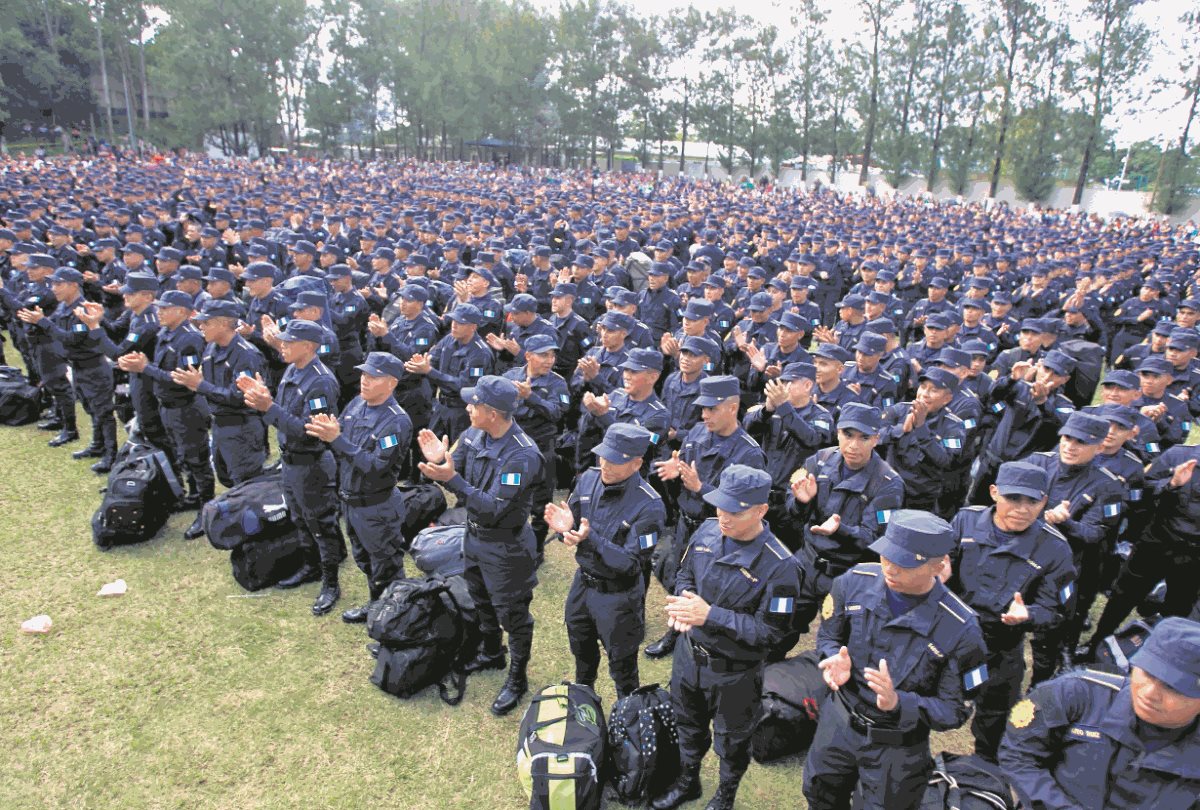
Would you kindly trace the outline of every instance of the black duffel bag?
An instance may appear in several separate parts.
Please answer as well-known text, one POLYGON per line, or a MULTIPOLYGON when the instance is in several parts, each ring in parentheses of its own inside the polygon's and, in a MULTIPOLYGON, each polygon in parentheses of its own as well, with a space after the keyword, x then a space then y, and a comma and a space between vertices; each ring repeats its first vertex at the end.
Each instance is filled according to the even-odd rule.
POLYGON ((814 649, 793 658, 768 665, 764 670, 762 710, 751 741, 752 755, 758 763, 766 763, 805 752, 813 740, 819 718, 820 708, 829 693, 818 666, 819 657, 814 649))
POLYGON ((202 523, 211 546, 221 550, 232 550, 248 540, 263 540, 279 538, 294 533, 295 528, 284 499, 281 470, 273 468, 226 491, 203 507, 202 523))
POLYGON ((1009 781, 999 767, 972 755, 957 755, 944 751, 935 758, 934 768, 919 810, 1020 810, 1033 807, 1031 803, 1022 801, 1021 795, 1009 781))
POLYGON ((315 550, 305 546, 298 532, 293 528, 283 535, 261 535, 249 537, 234 547, 230 557, 232 575, 239 585, 249 591, 255 591, 270 587, 298 573, 315 554, 315 550))
POLYGON ((151 445, 127 442, 121 449, 109 474, 101 503, 92 518, 93 542, 101 549, 143 542, 153 537, 166 522, 183 491, 164 453, 151 445))
POLYGON ((417 534, 410 547, 410 553, 416 566, 426 575, 438 575, 446 577, 462 575, 465 569, 465 561, 463 549, 465 526, 434 526, 423 530, 417 534))
POLYGON ((614 705, 608 723, 608 747, 611 783, 620 802, 629 805, 641 805, 665 792, 680 773, 680 760, 676 722, 670 695, 656 683, 635 690, 614 705))
POLYGON ((404 501, 405 515, 402 531, 403 536, 409 544, 423 530, 432 525, 446 512, 448 504, 443 490, 435 484, 403 484, 399 486, 404 501))
POLYGON ((37 388, 29 384, 28 380, 18 369, 8 366, 0 366, 0 424, 18 426, 36 422, 39 414, 39 392, 37 388))

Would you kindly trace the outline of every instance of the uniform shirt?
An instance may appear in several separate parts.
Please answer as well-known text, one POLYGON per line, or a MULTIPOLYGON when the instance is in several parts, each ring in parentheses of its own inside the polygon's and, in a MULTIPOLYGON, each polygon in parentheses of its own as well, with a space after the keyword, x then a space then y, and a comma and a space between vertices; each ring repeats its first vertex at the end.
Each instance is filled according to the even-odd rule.
POLYGON ((183 407, 194 402, 196 393, 171 381, 171 371, 200 366, 205 349, 205 342, 197 327, 190 321, 186 321, 172 331, 164 327, 159 330, 153 354, 142 374, 153 381, 154 392, 161 405, 174 408, 183 407))
POLYGON ((512 543, 529 519, 533 493, 543 465, 543 456, 533 441, 514 421, 508 431, 497 439, 477 428, 468 428, 460 437, 453 453, 456 474, 443 486, 460 497, 467 510, 469 534, 475 541, 485 543, 494 540, 512 543))
POLYGON ((944 486, 946 470, 952 468, 961 456, 966 442, 966 431, 961 420, 946 407, 927 415, 924 423, 905 434, 903 429, 905 421, 913 406, 913 402, 903 402, 884 409, 879 444, 885 451, 885 458, 904 480, 906 492, 910 499, 940 492, 944 486))
POLYGON ((761 662, 790 629, 795 601, 800 589, 800 573, 788 550, 771 532, 767 524, 753 540, 743 542, 724 537, 715 518, 705 521, 693 535, 683 557, 676 581, 676 595, 687 591, 697 594, 711 606, 704 625, 692 628, 688 633, 690 641, 716 657, 739 662, 761 662))
POLYGON ((840 689, 851 709, 885 727, 907 732, 921 728, 942 731, 960 727, 971 714, 970 696, 986 681, 986 651, 975 612, 936 579, 931 591, 906 614, 893 616, 880 564, 865 562, 836 578, 824 605, 816 645, 821 660, 837 655, 841 647, 847 646, 852 664, 850 679, 840 689), (865 682, 864 667, 878 667, 881 659, 885 660, 899 699, 896 710, 885 712, 876 707, 876 695, 865 682))
POLYGON ((898 386, 893 376, 886 371, 881 362, 874 371, 866 372, 859 369, 857 363, 852 363, 847 366, 841 377, 843 383, 847 385, 856 384, 862 388, 858 396, 859 401, 865 404, 881 408, 888 408, 898 400, 898 386))
POLYGON ((609 394, 610 407, 603 415, 597 416, 583 408, 579 424, 579 448, 586 455, 592 447, 598 444, 609 427, 618 422, 640 426, 648 430, 651 434, 649 447, 647 451, 647 460, 658 455, 669 428, 670 416, 659 397, 652 392, 643 400, 633 400, 622 387, 609 394))
POLYGON ((499 300, 489 294, 472 297, 466 302, 476 307, 482 313, 484 320, 477 330, 479 335, 501 334, 505 315, 504 306, 499 300))
POLYGON ((802 467, 817 480, 817 494, 807 504, 799 502, 789 491, 786 502, 788 510, 804 528, 804 546, 810 548, 816 555, 843 567, 849 567, 871 556, 868 546, 883 534, 892 512, 902 506, 904 498, 904 484, 899 475, 875 452, 863 468, 854 470, 845 465, 842 455, 835 446, 818 451, 805 461, 802 467), (839 529, 831 535, 813 534, 810 527, 822 524, 834 514, 840 515, 839 529))
POLYGON ((369 317, 371 313, 364 298, 354 289, 347 292, 334 292, 330 299, 329 312, 341 352, 355 358, 360 358, 363 353, 363 337, 369 317))
POLYGON ((727 436, 722 437, 712 432, 701 422, 692 427, 684 439, 680 451, 680 461, 685 464, 695 462, 701 485, 700 492, 693 492, 681 486, 678 498, 678 505, 682 513, 692 520, 697 521, 713 513, 712 508, 702 499, 703 495, 717 487, 721 471, 729 465, 742 464, 759 469, 766 470, 766 459, 761 447, 739 426, 727 436))
MULTIPOLYGON (((761 349, 777 341, 778 323, 769 320, 763 323, 757 323, 746 317, 738 323, 735 329, 740 329, 744 333, 747 343, 751 343, 761 349)), ((723 341, 724 350, 728 360, 729 374, 737 377, 743 381, 747 380, 750 369, 750 362, 745 352, 738 348, 732 332, 729 338, 723 341)), ((710 320, 710 326, 715 326, 715 320, 710 320)))
POLYGON ((246 338, 272 365, 282 367, 283 363, 278 353, 263 337, 261 321, 263 315, 267 315, 278 324, 281 331, 288 316, 288 304, 278 289, 272 289, 267 295, 261 298, 250 297, 247 307, 246 322, 255 328, 253 333, 246 338))
POLYGON ((91 334, 88 326, 74 315, 74 309, 85 303, 81 297, 69 302, 59 303, 55 311, 35 324, 63 348, 67 359, 72 365, 95 364, 103 356, 98 339, 91 334))
POLYGON ((1025 632, 1053 627, 1063 620, 1065 611, 1073 602, 1077 572, 1073 564, 1070 546, 1060 532, 1039 518, 1025 531, 1017 533, 1003 531, 994 524, 995 507, 969 506, 958 512, 951 525, 959 544, 951 554, 953 574, 946 584, 976 612, 990 652, 1011 648, 1021 643, 1025 632), (1017 592, 1021 593, 1030 616, 1029 621, 1010 626, 1002 623, 1000 618, 1007 610, 1017 592))
POLYGON ((432 367, 426 377, 438 387, 438 401, 450 408, 465 408, 461 395, 461 388, 472 386, 482 377, 491 374, 494 366, 494 354, 478 333, 465 343, 461 343, 449 334, 443 337, 429 353, 432 367))
POLYGON ((1084 669, 1068 673, 1040 685, 1012 710, 999 753, 1000 764, 1018 788, 1030 797, 1038 810, 1073 810, 1078 807, 1099 810, 1194 810, 1200 806, 1200 739, 1195 724, 1169 736, 1165 746, 1148 751, 1147 735, 1133 708, 1131 687, 1125 676, 1084 669))
POLYGON ((993 390, 989 412, 1000 420, 987 446, 988 454, 1001 461, 1016 460, 1030 453, 1056 446, 1058 431, 1075 409, 1073 403, 1059 391, 1052 392, 1041 405, 1033 399, 1032 388, 1029 383, 1005 377, 998 380, 993 390))
POLYGON ((817 402, 826 408, 833 416, 835 423, 840 413, 840 408, 847 403, 861 401, 860 397, 852 389, 848 388, 844 381, 840 381, 830 392, 823 392, 819 386, 814 386, 813 395, 817 402))
POLYGON ((413 425, 405 411, 391 398, 376 406, 369 405, 357 395, 345 408, 339 418, 341 433, 330 445, 338 461, 339 491, 350 495, 367 495, 385 492, 395 487, 403 472, 412 437, 413 425))
POLYGON ((571 389, 576 392, 589 391, 597 395, 610 393, 621 387, 623 380, 622 370, 618 367, 627 360, 627 351, 624 347, 613 352, 600 345, 595 345, 586 352, 586 357, 596 359, 600 366, 599 373, 591 380, 585 380, 581 372, 575 369, 571 381, 571 389))
POLYGON ((573 311, 569 316, 563 317, 551 315, 548 319, 555 330, 556 338, 559 346, 554 367, 554 371, 569 380, 575 374, 577 361, 593 347, 596 339, 594 333, 586 321, 573 311))
POLYGON ((773 490, 784 491, 788 489, 790 476, 816 451, 833 443, 834 424, 831 415, 824 407, 810 400, 808 404, 798 409, 789 401, 782 402, 773 412, 760 405, 751 408, 743 419, 743 429, 762 446, 767 460, 767 472, 771 474, 773 490))
POLYGON ((516 355, 509 354, 506 350, 501 351, 498 362, 510 367, 523 367, 526 361, 524 351, 525 342, 532 336, 541 334, 549 336, 557 341, 558 336, 554 327, 545 319, 537 316, 529 326, 522 326, 510 321, 506 328, 507 337, 516 341, 520 347, 516 355))
POLYGON ((1157 540, 1182 548, 1193 548, 1200 534, 1200 475, 1194 474, 1186 485, 1175 489, 1169 485, 1175 467, 1189 460, 1200 459, 1200 447, 1187 445, 1172 448, 1164 452, 1146 468, 1146 487, 1155 502, 1149 533, 1157 540))
POLYGON ((999 354, 989 368, 989 371, 995 371, 997 384, 1009 379, 1013 368, 1019 362, 1035 363, 1040 360, 1044 353, 1040 349, 1034 352, 1028 352, 1018 346, 1004 351, 999 354))
POLYGON ((1191 415, 1186 401, 1168 392, 1163 398, 1154 398, 1142 395, 1131 404, 1135 409, 1162 404, 1166 405, 1166 413, 1154 423, 1160 435, 1160 442, 1163 450, 1187 441, 1191 428, 1191 415))
POLYGON ((288 366, 280 382, 272 404, 264 415, 264 422, 277 428, 280 448, 284 454, 296 452, 318 454, 325 451, 326 445, 320 440, 307 434, 303 428, 312 416, 322 414, 335 414, 340 389, 336 377, 317 357, 302 369, 294 364, 288 366))
POLYGON ((666 519, 665 509, 660 496, 638 472, 618 484, 606 485, 601 480, 599 468, 589 468, 581 476, 568 501, 577 528, 585 517, 589 522, 590 530, 587 538, 575 547, 575 558, 581 570, 590 576, 606 580, 640 580, 641 571, 656 547, 666 519))
MULTIPOLYGON (((809 352, 799 343, 789 352, 782 351, 776 341, 761 347, 767 367, 775 365, 781 368, 792 362, 812 362, 812 358, 809 352)), ((761 372, 752 366, 749 367, 745 388, 749 391, 761 393, 765 388, 766 383, 770 378, 765 372, 761 372)))
POLYGON ((702 370, 696 380, 689 382, 684 379, 681 371, 675 371, 668 375, 663 386, 662 398, 669 415, 669 428, 676 430, 676 439, 681 439, 689 430, 701 420, 701 408, 694 404, 700 392, 700 381, 709 375, 702 370))
MULTIPOLYGON (((558 373, 551 372, 529 380, 531 391, 529 396, 519 400, 514 418, 524 431, 540 445, 552 441, 561 429, 563 417, 572 402, 566 381, 558 373)), ((515 382, 525 382, 527 378, 527 367, 515 367, 504 373, 504 377, 515 382)))
POLYGON ((1074 550, 1079 551, 1083 545, 1094 545, 1114 535, 1124 513, 1125 486, 1110 470, 1091 463, 1084 465, 1066 465, 1061 462, 1058 451, 1037 452, 1022 461, 1044 468, 1050 480, 1047 509, 1053 509, 1065 500, 1070 503, 1071 519, 1054 525, 1068 540, 1074 550))
POLYGON ((265 362, 262 354, 240 335, 235 335, 228 345, 223 347, 211 342, 206 346, 200 367, 204 376, 197 390, 212 407, 214 417, 229 416, 248 416, 259 414, 245 405, 243 396, 235 384, 238 377, 265 373, 265 362))

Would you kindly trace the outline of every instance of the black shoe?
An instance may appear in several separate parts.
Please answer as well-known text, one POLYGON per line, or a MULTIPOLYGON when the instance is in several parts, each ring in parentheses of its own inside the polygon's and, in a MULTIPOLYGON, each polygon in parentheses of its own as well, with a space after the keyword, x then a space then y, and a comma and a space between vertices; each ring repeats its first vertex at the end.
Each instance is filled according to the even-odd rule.
POLYGON ((312 606, 311 610, 314 616, 321 616, 329 613, 340 598, 340 588, 335 584, 324 586, 312 606))
POLYGON ((199 509, 203 504, 201 497, 196 493, 190 493, 180 498, 176 503, 173 511, 177 512, 190 511, 199 509))
POLYGON ((493 654, 485 651, 481 651, 465 666, 464 671, 470 673, 487 670, 500 670, 504 669, 507 663, 505 652, 502 648, 500 651, 493 654))
POLYGON ((100 474, 106 474, 110 472, 113 466, 114 460, 113 456, 110 454, 104 454, 99 461, 93 464, 90 469, 95 473, 100 474))
POLYGON ((48 442, 48 446, 53 447, 58 447, 79 440, 79 435, 77 431, 62 430, 56 437, 48 442))
POLYGON ((292 576, 277 583, 275 587, 279 589, 288 589, 297 587, 306 583, 318 580, 322 576, 319 568, 310 564, 304 566, 302 569, 292 576))
POLYGON ((701 798, 702 788, 699 776, 699 766, 684 767, 684 769, 678 778, 663 795, 653 800, 650 806, 655 810, 671 810, 686 802, 701 798))
POLYGON ((674 630, 668 630, 659 640, 647 646, 644 651, 646 656, 653 659, 662 658, 672 654, 679 634, 674 630))
POLYGON ((368 605, 361 606, 349 609, 343 612, 341 616, 343 622, 350 624, 366 623, 368 614, 368 605))
POLYGON ((510 666, 508 677, 490 708, 494 716, 505 716, 518 706, 528 690, 526 670, 527 661, 514 656, 510 666))
POLYGON ((740 778, 735 778, 721 780, 715 793, 706 806, 705 810, 733 810, 735 798, 740 782, 740 778))
POLYGON ((37 429, 47 431, 58 431, 63 429, 63 424, 61 419, 56 416, 53 416, 43 421, 42 421, 37 424, 37 429))
MULTIPOLYGON (((83 449, 72 453, 72 459, 81 460, 89 458, 101 458, 104 454, 103 446, 91 445, 83 449)), ((51 446, 57 446, 52 441, 51 446)), ((75 438, 78 438, 78 434, 75 434, 75 438)), ((59 440, 63 437, 60 435, 59 440)))
POLYGON ((370 642, 365 646, 371 657, 377 659, 379 654, 380 648, 381 646, 379 642, 370 642))
POLYGON ((1074 662, 1082 664, 1096 662, 1097 648, 1089 644, 1080 644, 1075 649, 1073 654, 1074 662))
POLYGON ((184 533, 184 539, 189 540, 197 539, 205 534, 201 514, 197 514, 196 518, 184 533))

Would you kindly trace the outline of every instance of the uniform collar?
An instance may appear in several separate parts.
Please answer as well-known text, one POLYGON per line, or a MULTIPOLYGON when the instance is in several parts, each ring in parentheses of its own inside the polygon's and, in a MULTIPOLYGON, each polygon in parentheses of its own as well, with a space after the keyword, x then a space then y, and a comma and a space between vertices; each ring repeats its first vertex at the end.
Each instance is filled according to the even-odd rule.
MULTIPOLYGON (((843 490, 861 493, 866 491, 875 472, 881 462, 878 455, 873 453, 871 458, 864 467, 856 471, 846 468, 850 475, 837 482, 833 488, 837 490, 843 490)), ((830 463, 835 464, 835 469, 845 464, 840 452, 830 455, 830 463)))
POLYGON ((752 541, 744 542, 730 539, 733 544, 732 550, 716 561, 722 564, 746 568, 750 568, 758 558, 770 533, 765 523, 763 529, 752 541))
POLYGON ((1136 716, 1132 705, 1131 682, 1127 681, 1100 721, 1099 728, 1104 734, 1125 747, 1142 753, 1141 767, 1171 774, 1187 779, 1200 779, 1200 760, 1195 729, 1169 745, 1154 752, 1146 753, 1142 742, 1136 733, 1136 716))

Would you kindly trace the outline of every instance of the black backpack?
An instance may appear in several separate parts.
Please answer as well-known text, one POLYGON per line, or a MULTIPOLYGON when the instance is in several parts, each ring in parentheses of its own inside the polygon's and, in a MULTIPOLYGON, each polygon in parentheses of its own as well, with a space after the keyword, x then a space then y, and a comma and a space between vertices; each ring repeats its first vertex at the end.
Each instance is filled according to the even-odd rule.
POLYGON ((606 723, 599 697, 591 687, 565 682, 543 688, 533 698, 521 722, 517 750, 518 776, 527 795, 531 810, 557 810, 568 807, 578 810, 599 810, 603 793, 606 734, 606 723), (567 792, 565 783, 570 783, 571 798, 564 801, 562 795, 567 792))
POLYGON ((294 534, 295 528, 287 508, 283 493, 282 472, 278 469, 273 469, 233 487, 205 505, 202 511, 202 523, 211 546, 221 550, 232 550, 249 540, 270 540, 294 534))
POLYGON ((1063 388, 1063 392, 1078 409, 1091 403, 1100 382, 1105 358, 1105 349, 1098 344, 1080 339, 1071 339, 1057 342, 1056 347, 1071 357, 1076 361, 1076 366, 1069 380, 1063 388))
POLYGON ((25 425, 36 421, 39 414, 39 392, 37 388, 29 384, 28 380, 18 369, 8 366, 0 366, 0 424, 15 426, 25 425))
POLYGON ((475 656, 480 638, 477 611, 462 577, 431 577, 423 579, 402 579, 391 583, 380 598, 368 607, 367 634, 380 643, 371 682, 384 691, 402 698, 411 697, 430 685, 437 684, 442 701, 456 706, 464 697, 466 680, 465 665, 475 656))
POLYGON ((183 491, 164 453, 150 445, 128 442, 121 449, 109 474, 101 503, 92 518, 93 542, 101 549, 143 542, 154 536, 167 521, 174 505, 182 495, 183 491))
POLYGON ((403 484, 399 486, 405 505, 405 515, 402 533, 406 541, 411 544, 418 533, 435 523, 447 509, 448 504, 443 490, 437 484, 403 484))
POLYGON ((920 806, 920 810, 1016 810, 1032 807, 1031 803, 1024 802, 1020 794, 997 766, 987 762, 974 755, 957 755, 944 751, 936 757, 925 795, 920 806))
POLYGON ((1130 671, 1129 659, 1142 647, 1161 617, 1156 615, 1143 619, 1134 619, 1103 640, 1097 648, 1093 665, 1099 670, 1127 675, 1130 671))
POLYGON ((457 576, 462 575, 465 569, 465 561, 463 549, 465 526, 434 526, 423 530, 417 534, 410 547, 410 553, 416 566, 426 575, 457 576))
POLYGON ((285 535, 260 535, 247 538, 233 548, 230 558, 232 575, 239 585, 249 591, 258 591, 272 586, 298 573, 315 555, 315 550, 305 544, 297 531, 291 529, 285 535))
POLYGON ((829 693, 818 666, 819 657, 814 649, 793 658, 768 665, 764 672, 762 710, 752 738, 752 756, 760 763, 766 763, 804 752, 811 744, 819 719, 820 708, 829 693))
POLYGON ((611 783, 620 802, 629 805, 643 804, 664 792, 680 774, 680 763, 677 728, 670 695, 656 683, 639 688, 615 703, 608 724, 608 743, 611 783))

